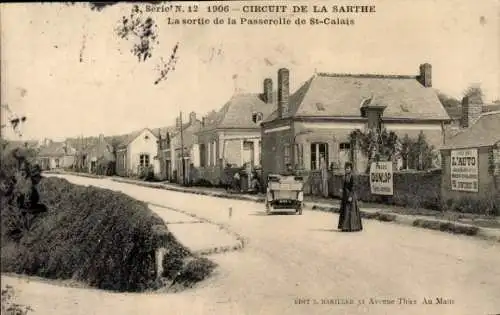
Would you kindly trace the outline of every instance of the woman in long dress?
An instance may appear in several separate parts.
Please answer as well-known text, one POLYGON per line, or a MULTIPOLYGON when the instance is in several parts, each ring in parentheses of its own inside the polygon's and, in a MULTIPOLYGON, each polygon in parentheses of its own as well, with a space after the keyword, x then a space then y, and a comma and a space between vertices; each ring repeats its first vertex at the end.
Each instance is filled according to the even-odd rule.
POLYGON ((338 229, 344 232, 352 232, 359 231, 363 230, 361 216, 356 196, 354 182, 354 177, 352 173, 352 165, 349 161, 345 165, 345 173, 343 185, 343 190, 340 211, 340 215, 338 225, 338 229))

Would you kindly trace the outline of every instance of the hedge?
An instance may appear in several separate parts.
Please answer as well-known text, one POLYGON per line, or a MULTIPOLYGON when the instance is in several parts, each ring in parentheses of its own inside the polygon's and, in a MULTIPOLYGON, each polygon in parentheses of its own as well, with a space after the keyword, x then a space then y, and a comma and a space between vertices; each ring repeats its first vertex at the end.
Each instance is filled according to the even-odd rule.
MULTIPOLYGON (((394 192, 393 196, 387 196, 372 195, 370 188, 369 175, 365 174, 359 174, 355 176, 356 182, 356 190, 359 200, 371 203, 379 203, 405 207, 414 208, 424 208, 437 210, 441 208, 440 194, 441 174, 439 170, 435 171, 422 172, 394 172, 394 192)), ((309 195, 321 195, 321 180, 319 172, 302 173, 306 178, 305 193, 309 195)), ((333 197, 340 198, 341 194, 343 175, 329 172, 328 186, 329 196, 333 197)))
POLYGON ((25 232, 19 240, 8 238, 6 222, 11 222, 19 210, 6 202, 6 198, 2 198, 2 237, 1 268, 3 272, 12 272, 38 276, 54 279, 73 279, 101 289, 120 291, 142 291, 157 287, 155 252, 159 246, 166 247, 165 265, 173 261, 177 262, 175 272, 167 268, 162 276, 172 281, 182 275, 177 282, 187 287, 209 275, 216 265, 204 258, 195 257, 168 232, 160 239, 155 231, 156 226, 164 227, 164 222, 144 204, 122 193, 97 188, 74 185, 64 179, 51 177, 42 179, 39 185, 40 202, 44 204, 48 210, 35 220, 29 230, 25 232), (193 260, 198 262, 196 275, 189 278, 193 271, 193 260))

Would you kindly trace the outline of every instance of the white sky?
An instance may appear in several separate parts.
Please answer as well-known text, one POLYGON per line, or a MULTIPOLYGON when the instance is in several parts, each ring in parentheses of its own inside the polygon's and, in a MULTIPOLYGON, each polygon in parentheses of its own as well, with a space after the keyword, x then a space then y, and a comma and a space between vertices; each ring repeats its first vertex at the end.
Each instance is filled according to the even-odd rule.
MULTIPOLYGON (((376 3, 378 13, 358 17, 354 26, 345 27, 333 26, 175 26, 166 24, 168 13, 151 13, 158 25, 160 45, 155 48, 152 60, 139 64, 129 51, 132 43, 118 39, 112 30, 121 17, 130 12, 131 5, 114 6, 97 13, 80 5, 68 6, 61 4, 1 4, 2 104, 7 103, 16 113, 28 115, 28 120, 23 129, 24 139, 61 138, 82 135, 121 134, 145 127, 172 125, 181 109, 185 114, 195 110, 199 116, 213 109, 219 109, 234 92, 233 74, 238 74, 237 87, 245 91, 260 92, 264 78, 271 75, 275 87, 277 70, 284 66, 290 69, 292 91, 313 74, 315 69, 320 72, 399 74, 417 75, 419 63, 428 62, 433 65, 433 86, 450 95, 461 98, 462 91, 471 83, 481 83, 487 100, 499 99, 500 85, 500 16, 498 0, 448 0, 378 0, 367 4, 376 3), (180 42, 178 64, 167 80, 155 86, 157 60, 162 56, 167 59, 175 42, 180 42), (83 62, 78 61, 85 33, 86 36, 83 62), (210 60, 211 52, 221 52, 210 60)), ((354 3, 323 1, 327 5, 354 3)), ((242 3, 235 2, 232 7, 242 7, 242 3)), ((9 131, 4 136, 13 137, 9 131)))

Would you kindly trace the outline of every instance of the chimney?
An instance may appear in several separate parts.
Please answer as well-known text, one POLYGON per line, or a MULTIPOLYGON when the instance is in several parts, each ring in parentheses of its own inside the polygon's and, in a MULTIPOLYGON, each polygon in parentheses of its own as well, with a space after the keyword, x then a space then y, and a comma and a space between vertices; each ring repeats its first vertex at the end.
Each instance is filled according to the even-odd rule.
POLYGON ((205 126, 206 121, 206 117, 202 117, 202 126, 205 126))
POLYGON ((100 144, 104 143, 104 134, 99 134, 99 142, 100 144))
POLYGON ((431 64, 427 63, 420 65, 420 73, 418 77, 418 80, 424 87, 429 88, 427 87, 432 87, 432 68, 431 64))
POLYGON ((462 100, 462 107, 461 128, 467 128, 474 124, 480 116, 482 112, 483 103, 481 96, 476 94, 471 94, 473 95, 465 96, 462 100))
POLYGON ((288 115, 289 97, 289 70, 285 68, 281 68, 278 72, 278 114, 279 118, 283 118, 288 115))
POLYGON ((193 112, 191 112, 189 116, 189 120, 190 124, 193 124, 196 120, 196 114, 193 110, 193 112))
POLYGON ((181 125, 181 121, 179 117, 177 117, 176 120, 176 129, 180 129, 181 125))
POLYGON ((265 103, 270 104, 274 103, 273 102, 273 86, 272 79, 270 78, 266 78, 263 83, 264 87, 263 94, 265 103))

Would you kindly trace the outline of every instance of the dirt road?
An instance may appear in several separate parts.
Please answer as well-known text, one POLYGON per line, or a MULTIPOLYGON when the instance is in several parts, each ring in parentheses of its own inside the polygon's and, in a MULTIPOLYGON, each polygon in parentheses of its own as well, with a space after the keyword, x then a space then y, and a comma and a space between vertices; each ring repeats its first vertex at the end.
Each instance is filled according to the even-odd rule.
POLYGON ((210 256, 219 264, 217 275, 195 289, 175 294, 156 293, 152 294, 116 294, 94 290, 70 288, 34 281, 27 284, 26 280, 2 276, 2 282, 12 284, 20 289, 19 302, 29 303, 38 314, 288 314, 491 314, 500 313, 500 245, 466 237, 368 220, 364 221, 364 231, 360 233, 339 233, 334 230, 338 215, 305 210, 304 215, 263 215, 263 205, 244 201, 228 200, 142 187, 100 179, 64 176, 74 183, 101 187, 121 191, 143 201, 184 210, 220 223, 225 223, 234 231, 248 238, 248 244, 243 251, 210 256), (233 207, 232 218, 228 214, 228 207, 233 207))

